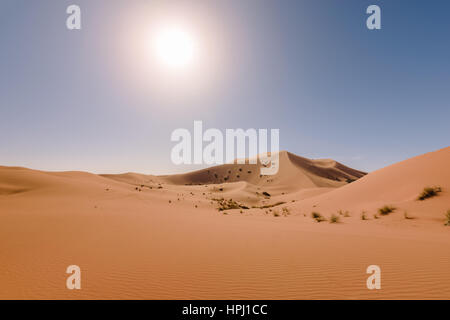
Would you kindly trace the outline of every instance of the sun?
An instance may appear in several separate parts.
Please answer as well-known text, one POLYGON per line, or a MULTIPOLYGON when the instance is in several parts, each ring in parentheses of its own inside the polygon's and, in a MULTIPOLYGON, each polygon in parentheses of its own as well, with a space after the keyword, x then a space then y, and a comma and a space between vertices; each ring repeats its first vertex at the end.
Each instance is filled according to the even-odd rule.
POLYGON ((195 42, 191 34, 185 30, 175 27, 161 29, 156 35, 155 42, 155 48, 157 56, 161 62, 170 67, 177 68, 185 67, 192 64, 196 51, 196 47, 195 42))

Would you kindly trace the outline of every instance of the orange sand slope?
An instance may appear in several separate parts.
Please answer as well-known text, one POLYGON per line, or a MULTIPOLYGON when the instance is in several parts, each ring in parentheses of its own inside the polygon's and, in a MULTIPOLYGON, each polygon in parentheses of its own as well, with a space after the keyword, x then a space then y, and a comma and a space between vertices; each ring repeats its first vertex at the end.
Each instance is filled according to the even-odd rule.
POLYGON ((444 226, 446 211, 450 209, 450 169, 450 147, 410 159, 366 175, 332 160, 310 160, 285 152, 280 152, 280 171, 276 176, 259 176, 259 165, 230 164, 176 176, 153 176, 130 173, 119 175, 97 175, 80 172, 49 173, 22 168, 0 167, 0 299, 134 299, 345 299, 450 298, 450 227, 444 226), (73 264, 80 266, 82 273, 82 290, 66 290, 66 267, 73 264), (366 289, 366 267, 373 264, 380 265, 382 272, 382 290, 366 289), (443 190, 437 196, 421 201, 416 198, 425 186, 439 186, 443 190), (380 215, 377 210, 386 204, 396 209, 387 215, 380 215), (328 220, 320 223, 310 217, 313 210, 328 220), (338 217, 340 223, 329 223, 332 214, 338 217))

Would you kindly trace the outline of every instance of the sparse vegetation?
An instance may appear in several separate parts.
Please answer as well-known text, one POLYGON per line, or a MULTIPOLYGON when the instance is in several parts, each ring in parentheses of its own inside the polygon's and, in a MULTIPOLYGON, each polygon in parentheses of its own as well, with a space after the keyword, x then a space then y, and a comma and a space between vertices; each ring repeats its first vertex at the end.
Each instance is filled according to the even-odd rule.
POLYGON ((379 216, 376 214, 373 215, 374 219, 379 219, 379 216))
POLYGON ((445 226, 450 226, 450 210, 448 210, 445 215, 446 219, 445 226))
POLYGON ((267 197, 271 197, 271 196, 268 192, 264 191, 262 194, 267 197))
POLYGON ((344 217, 349 218, 347 217, 351 217, 350 213, 347 211, 344 213, 344 217))
POLYGON ((223 198, 219 199, 212 199, 218 203, 218 208, 216 208, 220 211, 235 209, 249 209, 248 207, 237 202, 232 199, 229 199, 227 200, 223 198))
POLYGON ((433 187, 425 187, 422 192, 418 197, 417 200, 423 201, 424 200, 434 197, 438 195, 438 193, 442 192, 442 191, 441 187, 437 186, 433 187))
POLYGON ((368 219, 367 215, 365 211, 364 210, 361 214, 361 220, 368 220, 368 219))
POLYGON ((345 217, 350 217, 350 215, 349 211, 346 211, 340 210, 339 209, 338 214, 345 217))
POLYGON ((381 215, 387 215, 395 211, 396 209, 395 207, 386 205, 387 206, 381 207, 383 208, 378 209, 378 213, 381 215))
POLYGON ((283 207, 282 210, 283 217, 284 215, 285 217, 289 215, 290 215, 290 211, 287 207, 283 207))
POLYGON ((340 222, 340 218, 339 215, 332 214, 330 218, 330 223, 338 223, 340 222))
POLYGON ((316 220, 318 222, 326 221, 326 220, 320 213, 316 212, 312 212, 311 214, 312 218, 316 220))
POLYGON ((280 215, 277 210, 274 210, 273 213, 274 218, 275 217, 279 217, 280 215))

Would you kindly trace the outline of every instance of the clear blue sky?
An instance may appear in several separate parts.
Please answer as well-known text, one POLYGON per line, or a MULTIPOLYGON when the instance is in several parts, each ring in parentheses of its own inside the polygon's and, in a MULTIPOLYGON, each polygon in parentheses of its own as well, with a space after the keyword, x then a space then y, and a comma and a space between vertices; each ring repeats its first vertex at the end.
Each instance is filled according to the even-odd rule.
POLYGON ((359 169, 370 171, 413 156, 448 146, 450 139, 450 0, 398 0, 394 1, 362 0, 283 0, 125 1, 97 0, 49 1, 1 0, 0 8, 0 164, 48 170, 83 170, 95 172, 121 172, 168 173, 196 169, 196 167, 177 167, 170 162, 170 133, 177 128, 192 128, 193 120, 202 120, 206 128, 279 128, 281 148, 303 156, 315 158, 332 158, 359 169), (152 68, 142 52, 142 37, 139 23, 156 19, 171 19, 173 14, 196 28, 205 64, 190 75, 171 75, 169 81, 152 68), (366 7, 375 3, 382 8, 382 30, 370 31, 365 27, 366 7), (80 5, 82 12, 82 31, 66 30, 66 7, 71 4, 80 5))

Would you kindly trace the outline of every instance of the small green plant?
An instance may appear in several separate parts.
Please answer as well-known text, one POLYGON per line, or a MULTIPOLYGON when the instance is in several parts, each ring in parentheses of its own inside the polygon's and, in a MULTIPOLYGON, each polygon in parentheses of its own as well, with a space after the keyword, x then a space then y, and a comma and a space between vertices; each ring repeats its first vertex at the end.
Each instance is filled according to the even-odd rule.
POLYGON ((433 187, 425 187, 422 192, 418 197, 417 199, 421 201, 422 201, 426 199, 434 197, 438 195, 438 193, 442 192, 442 191, 441 187, 437 186, 433 187))
POLYGON ((318 222, 326 221, 326 220, 320 213, 316 212, 312 212, 311 214, 312 218, 316 220, 318 222))
POLYGON ((446 219, 445 227, 446 226, 450 226, 450 210, 448 210, 445 215, 446 219))
POLYGON ((332 214, 330 218, 330 223, 339 223, 340 221, 340 217, 338 215, 332 214))
POLYGON ((378 209, 378 213, 381 215, 387 215, 395 211, 396 209, 395 207, 386 205, 387 206, 381 207, 383 208, 378 209))

